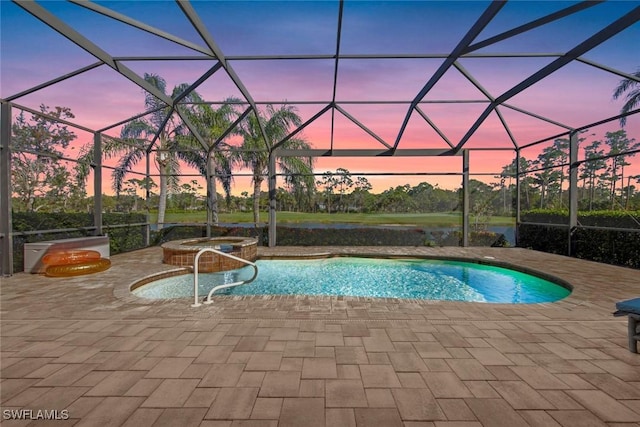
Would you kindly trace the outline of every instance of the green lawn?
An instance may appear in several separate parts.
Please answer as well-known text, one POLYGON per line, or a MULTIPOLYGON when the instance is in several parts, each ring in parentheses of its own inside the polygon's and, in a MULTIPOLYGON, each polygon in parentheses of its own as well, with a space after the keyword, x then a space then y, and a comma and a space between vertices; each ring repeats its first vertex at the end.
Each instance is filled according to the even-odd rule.
MULTIPOLYGON (((461 224, 461 216, 456 213, 400 213, 396 214, 386 213, 374 213, 370 214, 360 213, 311 213, 289 212, 277 212, 277 223, 350 223, 368 225, 383 225, 388 224, 426 226, 455 226, 461 224)), ((199 212, 170 212, 165 215, 165 223, 206 223, 206 212, 199 212)), ((222 213, 219 217, 221 223, 250 223, 254 220, 251 212, 243 213, 222 213)), ((515 218, 493 216, 490 221, 490 225, 515 225, 515 218)), ((268 218, 267 212, 261 212, 260 218, 262 222, 266 222, 268 218)), ((152 211, 150 220, 155 223, 157 216, 152 211)))

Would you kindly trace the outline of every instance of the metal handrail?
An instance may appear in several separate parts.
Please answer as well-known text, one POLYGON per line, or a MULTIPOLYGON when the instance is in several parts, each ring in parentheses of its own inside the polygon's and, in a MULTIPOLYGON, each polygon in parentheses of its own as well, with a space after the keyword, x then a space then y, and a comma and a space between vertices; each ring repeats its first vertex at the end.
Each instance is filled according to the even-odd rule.
POLYGON ((199 297, 198 292, 198 262, 200 257, 203 253, 210 252, 227 257, 234 260, 244 263, 253 267, 254 271, 253 275, 250 279, 216 286, 210 291, 206 299, 205 304, 212 304, 211 296, 215 291, 245 284, 252 282, 257 277, 258 271, 257 265, 254 263, 245 259, 230 254, 211 248, 202 248, 196 255, 194 261, 194 303, 190 307, 198 307, 202 305, 198 300, 199 297))

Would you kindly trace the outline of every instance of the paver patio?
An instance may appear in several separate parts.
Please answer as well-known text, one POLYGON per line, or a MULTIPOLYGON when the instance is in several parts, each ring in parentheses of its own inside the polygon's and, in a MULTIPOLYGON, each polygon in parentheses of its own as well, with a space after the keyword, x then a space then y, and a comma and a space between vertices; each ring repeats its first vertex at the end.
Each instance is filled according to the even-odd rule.
POLYGON ((444 256, 481 259, 486 257, 550 273, 574 285, 571 296, 556 303, 517 305, 338 297, 215 297, 215 304, 191 309, 189 300, 151 301, 131 296, 128 286, 146 276, 174 268, 161 264, 161 248, 151 248, 112 257, 112 268, 102 273, 72 278, 49 278, 21 273, 1 280, 1 401, 3 426, 49 425, 82 426, 359 426, 455 427, 494 426, 640 426, 640 355, 628 352, 626 319, 612 317, 615 301, 640 296, 640 271, 521 249, 476 248, 281 247, 259 249, 262 257, 321 253, 444 256), (7 410, 68 410, 69 420, 7 420, 7 410))

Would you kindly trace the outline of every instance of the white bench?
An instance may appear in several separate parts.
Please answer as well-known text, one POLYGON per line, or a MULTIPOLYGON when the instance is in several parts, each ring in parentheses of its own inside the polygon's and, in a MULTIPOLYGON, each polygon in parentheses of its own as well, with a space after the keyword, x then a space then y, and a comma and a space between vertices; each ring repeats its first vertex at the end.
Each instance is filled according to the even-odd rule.
POLYGON ((93 250, 99 252, 102 258, 110 258, 110 249, 108 236, 87 236, 83 237, 28 243, 24 243, 24 271, 31 273, 45 273, 46 266, 41 261, 43 256, 48 252, 52 250, 93 250))

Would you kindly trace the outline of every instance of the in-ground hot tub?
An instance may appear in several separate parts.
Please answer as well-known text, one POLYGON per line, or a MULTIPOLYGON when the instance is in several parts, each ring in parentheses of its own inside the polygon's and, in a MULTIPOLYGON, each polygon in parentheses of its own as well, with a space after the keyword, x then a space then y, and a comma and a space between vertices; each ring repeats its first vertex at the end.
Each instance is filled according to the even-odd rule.
MULTIPOLYGON (((244 237, 214 237, 212 238, 205 238, 187 239, 172 241, 162 244, 163 252, 163 263, 183 267, 193 267, 196 255, 202 248, 212 248, 252 262, 256 261, 257 255, 257 239, 244 237)), ((211 252, 204 252, 199 259, 199 272, 215 272, 232 270, 244 267, 246 264, 228 257, 211 252)))

